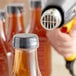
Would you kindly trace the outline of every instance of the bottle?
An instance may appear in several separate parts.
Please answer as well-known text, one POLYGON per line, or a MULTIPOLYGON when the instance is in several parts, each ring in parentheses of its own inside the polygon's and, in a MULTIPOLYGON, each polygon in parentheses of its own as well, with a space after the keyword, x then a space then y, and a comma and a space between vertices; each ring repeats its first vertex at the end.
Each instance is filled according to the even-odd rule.
POLYGON ((44 29, 41 25, 40 22, 40 18, 41 14, 42 6, 41 7, 42 1, 40 0, 30 0, 30 7, 31 11, 29 12, 31 12, 30 19, 30 24, 29 33, 33 33, 38 35, 39 37, 39 41, 40 45, 37 52, 38 56, 38 60, 39 66, 42 76, 50 76, 51 74, 51 51, 50 44, 48 40, 46 35, 46 31, 44 29))
POLYGON ((2 29, 0 29, 2 32, 1 37, 2 35, 3 40, 6 41, 6 31, 5 27, 6 29, 5 22, 5 11, 4 10, 0 10, 1 14, 0 12, 1 20, 1 27, 0 28, 2 29))
POLYGON ((6 40, 5 30, 3 29, 5 29, 4 22, 5 24, 5 20, 4 11, 2 10, 0 10, 0 76, 9 76, 9 72, 8 63, 7 55, 7 51, 4 44, 4 40, 6 40))
POLYGON ((5 15, 5 11, 4 10, 0 10, 0 18, 1 16, 0 21, 0 35, 3 48, 5 51, 7 63, 6 63, 8 66, 8 68, 7 68, 9 72, 9 76, 11 75, 12 69, 13 56, 13 50, 10 46, 9 48, 9 45, 7 41, 6 31, 5 27, 6 29, 5 23, 6 19, 5 15))
POLYGON ((7 10, 6 8, 7 12, 7 18, 8 22, 7 20, 8 27, 7 34, 7 40, 12 47, 12 39, 15 34, 20 33, 24 33, 25 31, 23 19, 24 5, 22 4, 10 4, 8 5, 7 6, 7 10))
POLYGON ((6 49, 7 49, 7 53, 11 51, 12 53, 12 48, 10 48, 8 42, 7 41, 6 28, 6 20, 5 11, 4 10, 0 10, 1 14, 0 13, 1 19, 1 20, 0 24, 1 22, 0 29, 2 40, 2 42, 6 49))
POLYGON ((33 34, 16 34, 14 37, 13 42, 15 50, 15 56, 14 65, 13 72, 12 76, 41 76, 39 71, 37 57, 37 49, 39 46, 39 41, 37 35, 33 34))

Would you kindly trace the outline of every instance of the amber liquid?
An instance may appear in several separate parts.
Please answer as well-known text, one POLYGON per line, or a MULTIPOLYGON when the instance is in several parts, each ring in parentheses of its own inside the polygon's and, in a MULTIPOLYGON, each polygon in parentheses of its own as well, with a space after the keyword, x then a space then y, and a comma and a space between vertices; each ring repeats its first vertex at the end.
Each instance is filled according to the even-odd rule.
POLYGON ((5 30, 6 26, 5 28, 5 22, 3 22, 3 24, 1 26, 1 32, 2 34, 1 35, 3 44, 5 47, 7 51, 7 53, 10 52, 14 51, 13 50, 11 46, 10 48, 10 45, 8 43, 6 33, 6 28, 5 30))
MULTIPOLYGON (((23 20, 23 14, 21 13, 10 13, 12 14, 8 14, 8 25, 7 38, 8 43, 10 47, 13 51, 13 58, 14 60, 14 54, 15 54, 12 42, 13 38, 14 35, 18 33, 24 33, 25 31, 23 20)), ((14 62, 15 61, 13 61, 13 62, 14 62)))
MULTIPOLYGON (((22 13, 11 13, 11 14, 8 14, 8 31, 7 31, 7 41, 9 46, 7 46, 7 44, 5 43, 6 47, 9 50, 9 48, 12 50, 12 63, 11 63, 11 60, 10 59, 8 59, 9 64, 12 64, 12 65, 10 65, 12 69, 13 63, 14 63, 14 54, 16 53, 14 52, 13 44, 12 44, 13 36, 18 33, 24 33, 25 32, 25 29, 24 29, 24 24, 23 24, 23 14, 22 13), (10 47, 8 48, 8 47, 10 47)), ((9 68, 11 70, 11 69, 9 68)))
POLYGON ((23 21, 23 15, 21 14, 16 14, 18 13, 9 15, 8 20, 8 26, 7 37, 7 41, 8 41, 11 46, 12 44, 12 40, 14 35, 18 33, 24 33, 25 31, 23 21))
POLYGON ((1 42, 1 38, 0 41, 0 76, 9 76, 8 65, 7 58, 7 54, 6 53, 8 52, 6 52, 4 47, 3 46, 1 42))
MULTIPOLYGON (((5 23, 4 22, 0 21, 1 23, 0 23, 0 76, 9 76, 9 69, 8 69, 8 59, 7 59, 7 52, 8 52, 9 47, 7 47, 8 46, 6 41, 5 23), (6 45, 5 44, 6 44, 6 45), (7 46, 6 46, 7 45, 7 46), (7 47, 7 48, 6 48, 7 47)), ((11 50, 9 50, 10 52, 11 50)))
POLYGON ((39 44, 40 42, 39 47, 37 52, 38 56, 38 60, 39 66, 42 76, 50 76, 51 74, 51 56, 50 43, 49 43, 47 38, 46 35, 46 30, 43 29, 40 23, 41 11, 41 7, 37 8, 39 7, 35 8, 33 8, 31 12, 31 19, 30 24, 30 28, 29 32, 36 34, 39 36, 39 44))
POLYGON ((36 57, 36 52, 35 51, 31 52, 28 51, 30 50, 17 49, 15 51, 15 58, 13 71, 13 75, 11 76, 41 76, 37 74, 37 70, 36 61, 37 60, 36 57))

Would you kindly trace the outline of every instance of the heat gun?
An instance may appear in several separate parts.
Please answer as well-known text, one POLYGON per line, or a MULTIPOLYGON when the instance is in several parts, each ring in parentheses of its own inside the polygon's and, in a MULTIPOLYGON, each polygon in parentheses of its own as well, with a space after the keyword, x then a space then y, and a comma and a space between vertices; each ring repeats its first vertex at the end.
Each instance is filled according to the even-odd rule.
MULTIPOLYGON (((57 28, 61 28, 61 31, 67 33, 69 33, 72 27, 73 22, 74 22, 73 18, 75 17, 76 13, 76 0, 47 0, 45 5, 42 10, 41 17, 41 21, 40 19, 42 27, 46 30, 52 30, 57 28)), ((66 66, 67 68, 70 72, 72 76, 75 76, 73 70, 73 64, 76 59, 76 52, 75 54, 68 58, 65 58, 66 62, 66 66)))

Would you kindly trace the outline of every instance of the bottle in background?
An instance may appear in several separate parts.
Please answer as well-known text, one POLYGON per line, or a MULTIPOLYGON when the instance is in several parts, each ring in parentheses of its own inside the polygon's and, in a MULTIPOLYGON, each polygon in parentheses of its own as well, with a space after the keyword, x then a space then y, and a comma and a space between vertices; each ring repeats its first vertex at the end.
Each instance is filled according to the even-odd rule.
POLYGON ((39 44, 40 42, 39 47, 37 52, 38 56, 38 60, 39 66, 42 76, 50 76, 51 74, 51 52, 50 43, 48 41, 46 34, 46 32, 43 28, 40 23, 40 19, 42 7, 42 0, 32 0, 28 1, 30 2, 30 10, 31 8, 30 13, 31 11, 30 20, 30 27, 29 32, 32 33, 37 34, 39 37, 39 44))
POLYGON ((13 43, 14 41, 15 53, 15 57, 13 71, 13 75, 11 76, 41 76, 38 65, 37 56, 37 49, 39 46, 39 41, 37 35, 33 34, 17 34, 16 36, 15 34, 13 41, 14 39, 13 43))
POLYGON ((5 14, 4 16, 5 12, 2 10, 0 10, 0 76, 9 76, 9 72, 8 63, 7 52, 8 52, 6 48, 5 49, 6 38, 5 25, 5 14))
POLYGON ((7 34, 7 41, 8 41, 11 46, 12 44, 12 39, 15 34, 20 33, 24 33, 25 31, 23 19, 24 14, 23 16, 24 10, 24 5, 22 4, 9 4, 7 7, 6 12, 7 10, 7 18, 8 22, 7 20, 8 27, 7 34))
POLYGON ((0 13, 1 21, 0 19, 1 24, 0 27, 0 31, 2 39, 2 42, 6 49, 7 49, 7 53, 12 52, 12 48, 10 47, 9 46, 8 42, 7 42, 6 29, 6 18, 5 11, 4 10, 0 10, 1 14, 0 13))
MULTIPOLYGON (((7 47, 11 48, 13 56, 12 57, 12 63, 13 65, 14 60, 14 49, 12 45, 12 39, 15 34, 20 33, 24 33, 25 31, 23 19, 24 13, 23 15, 24 11, 24 5, 22 4, 10 4, 9 5, 8 4, 6 8, 7 22, 7 26, 8 24, 7 28, 8 26, 7 31, 7 41, 9 46, 7 47)), ((9 61, 11 61, 10 57, 10 53, 6 54, 8 55, 8 60, 10 66, 11 62, 9 61)), ((10 67, 9 69, 11 70, 10 67)), ((12 65, 11 65, 11 66, 12 66, 12 65)))

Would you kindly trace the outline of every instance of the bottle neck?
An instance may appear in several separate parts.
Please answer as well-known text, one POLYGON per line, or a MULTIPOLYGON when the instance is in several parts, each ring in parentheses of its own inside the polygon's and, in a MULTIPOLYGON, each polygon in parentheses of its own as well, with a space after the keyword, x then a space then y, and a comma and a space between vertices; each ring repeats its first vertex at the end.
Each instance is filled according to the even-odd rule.
POLYGON ((8 26, 9 30, 7 31, 8 39, 8 40, 12 40, 10 39, 14 37, 12 36, 15 35, 17 33, 24 33, 25 29, 24 28, 23 15, 22 13, 17 13, 19 14, 9 14, 8 17, 8 26))
POLYGON ((0 36, 2 40, 3 38, 3 41, 6 41, 6 35, 5 24, 5 19, 1 20, 0 21, 0 36))
POLYGON ((46 37, 46 30, 44 30, 44 29, 41 25, 40 21, 41 17, 41 13, 42 9, 41 7, 37 8, 31 8, 31 12, 30 21, 30 27, 31 29, 29 31, 37 34, 38 36, 42 36, 46 37))
MULTIPOLYGON (((40 22, 41 14, 41 7, 36 7, 38 8, 31 8, 30 13, 31 11, 30 18, 30 24, 32 29, 35 30, 36 28, 42 30, 43 30, 43 29, 40 22)), ((36 31, 37 31, 37 30, 36 29, 36 31)))
POLYGON ((24 30, 23 25, 24 27, 23 22, 23 14, 21 13, 17 13, 19 14, 10 14, 8 17, 8 27, 11 27, 15 29, 15 31, 17 27, 17 30, 21 31, 23 28, 24 30))
POLYGON ((38 70, 38 66, 37 66, 37 59, 36 56, 37 56, 37 52, 36 51, 34 51, 31 49, 31 51, 33 51, 33 52, 28 52, 29 50, 26 51, 25 49, 24 51, 18 50, 17 48, 15 51, 17 52, 15 52, 15 65, 14 65, 14 74, 20 75, 20 76, 23 75, 24 76, 25 75, 25 76, 41 76, 38 74, 39 72, 38 72, 39 70, 38 70), (19 56, 18 56, 18 53, 19 53, 19 56), (18 57, 18 59, 17 58, 18 57), (19 51, 19 52, 18 51, 19 51), (21 52, 20 51, 21 51, 21 52))
POLYGON ((41 7, 37 8, 31 8, 30 13, 31 11, 31 22, 32 20, 35 24, 36 22, 40 23, 41 11, 41 7))

